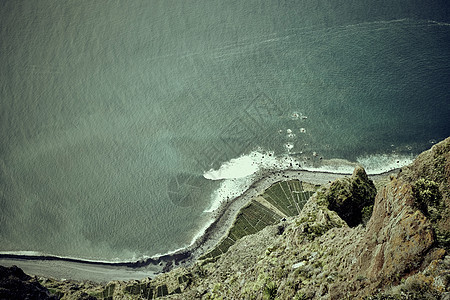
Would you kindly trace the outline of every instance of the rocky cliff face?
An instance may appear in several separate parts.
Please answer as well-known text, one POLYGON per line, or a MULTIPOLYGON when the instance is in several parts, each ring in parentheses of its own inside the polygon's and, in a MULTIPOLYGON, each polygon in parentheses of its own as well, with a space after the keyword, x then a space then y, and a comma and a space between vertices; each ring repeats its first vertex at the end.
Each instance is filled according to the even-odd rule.
POLYGON ((0 299, 51 299, 55 300, 59 298, 52 294, 35 279, 26 274, 19 268, 14 266, 10 268, 7 268, 0 266, 0 299))
MULTIPOLYGON (((374 199, 375 189, 362 168, 357 168, 352 177, 329 185, 309 199, 298 216, 288 218, 257 233, 243 237, 229 248, 227 252, 214 259, 205 259, 188 268, 179 268, 150 280, 130 282, 113 282, 104 287, 92 287, 90 295, 103 299, 113 298, 122 299, 140 298, 195 299, 405 299, 450 299, 450 227, 449 215, 450 209, 450 138, 420 155, 411 166, 404 168, 386 184, 380 188, 374 199)), ((66 283, 61 283, 58 290, 68 298, 77 298, 77 293, 64 293, 66 283)))

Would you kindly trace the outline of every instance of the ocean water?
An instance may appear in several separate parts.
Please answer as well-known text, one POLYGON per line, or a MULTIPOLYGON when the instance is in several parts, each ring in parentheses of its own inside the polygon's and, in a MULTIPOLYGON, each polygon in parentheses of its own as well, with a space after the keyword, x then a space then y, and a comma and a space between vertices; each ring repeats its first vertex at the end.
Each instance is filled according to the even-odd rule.
POLYGON ((374 173, 405 165, 416 155, 450 134, 450 13, 445 1, 305 1, 225 1, 221 0, 167 1, 39 1, 3 0, 0 7, 0 252, 27 251, 96 260, 125 261, 171 251, 188 245, 212 218, 220 200, 238 193, 264 168, 282 168, 297 164, 310 169, 352 170, 346 165, 322 166, 322 160, 338 159, 361 163, 374 173))

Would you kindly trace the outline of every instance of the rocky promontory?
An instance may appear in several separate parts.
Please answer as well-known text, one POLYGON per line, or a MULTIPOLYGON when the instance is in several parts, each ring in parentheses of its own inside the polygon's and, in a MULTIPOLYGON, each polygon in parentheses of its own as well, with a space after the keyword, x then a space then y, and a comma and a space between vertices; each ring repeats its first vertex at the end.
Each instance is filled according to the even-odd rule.
MULTIPOLYGON (((173 299, 450 299, 450 137, 417 157, 411 165, 403 168, 385 181, 373 183, 362 168, 357 167, 352 176, 339 179, 320 188, 304 203, 298 200, 292 212, 274 208, 283 219, 269 222, 262 228, 234 240, 231 230, 228 235, 235 242, 210 255, 206 255, 189 267, 180 267, 155 277, 137 281, 116 281, 104 284, 36 278, 33 284, 39 284, 44 292, 65 299, 152 299, 156 298, 173 299)), ((261 207, 277 206, 270 202, 272 194, 267 193, 254 203, 261 207)), ((292 181, 275 188, 284 191, 291 186, 297 195, 304 190, 293 188, 300 185, 292 181)), ((3 281, 0 285, 1 296, 13 293, 3 281)), ((23 277, 25 281, 30 282, 30 278, 23 277)))

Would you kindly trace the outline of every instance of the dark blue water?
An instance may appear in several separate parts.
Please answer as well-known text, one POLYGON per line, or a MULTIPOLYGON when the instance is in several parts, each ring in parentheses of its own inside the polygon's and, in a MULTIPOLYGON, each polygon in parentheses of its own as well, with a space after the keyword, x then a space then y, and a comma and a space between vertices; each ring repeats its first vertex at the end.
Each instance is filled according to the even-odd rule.
POLYGON ((444 1, 377 1, 327 1, 148 1, 120 2, 3 1, 0 5, 0 208, 0 251, 33 251, 57 255, 104 260, 123 260, 166 252, 187 245, 213 214, 204 212, 214 199, 213 193, 222 182, 204 179, 204 172, 234 158, 255 151, 273 151, 276 156, 288 155, 305 164, 318 165, 320 159, 336 158, 359 162, 373 170, 382 170, 397 166, 397 161, 406 162, 436 142, 450 135, 450 26, 449 9, 444 1))

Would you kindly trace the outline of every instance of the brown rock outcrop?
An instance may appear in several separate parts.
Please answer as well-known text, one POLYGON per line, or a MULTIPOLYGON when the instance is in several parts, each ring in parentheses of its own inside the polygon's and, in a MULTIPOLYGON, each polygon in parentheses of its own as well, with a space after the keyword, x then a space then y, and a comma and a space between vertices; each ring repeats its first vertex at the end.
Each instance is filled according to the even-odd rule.
POLYGON ((355 249, 360 255, 354 270, 368 278, 370 284, 366 287, 367 292, 373 292, 376 287, 397 282, 404 276, 418 269, 426 253, 434 243, 434 236, 432 227, 430 222, 420 210, 414 208, 414 199, 411 185, 401 180, 394 179, 391 184, 385 187, 376 197, 372 217, 369 222, 363 237, 359 243, 359 249, 355 249))

